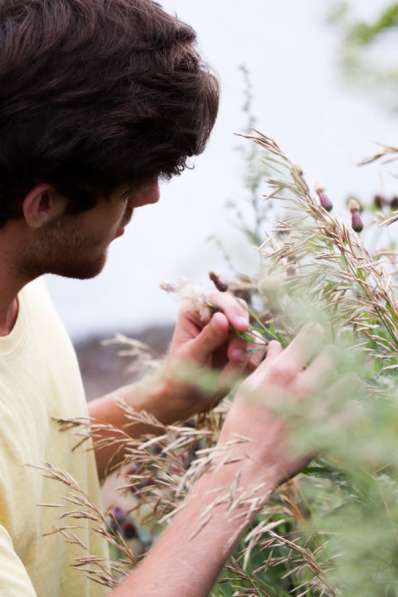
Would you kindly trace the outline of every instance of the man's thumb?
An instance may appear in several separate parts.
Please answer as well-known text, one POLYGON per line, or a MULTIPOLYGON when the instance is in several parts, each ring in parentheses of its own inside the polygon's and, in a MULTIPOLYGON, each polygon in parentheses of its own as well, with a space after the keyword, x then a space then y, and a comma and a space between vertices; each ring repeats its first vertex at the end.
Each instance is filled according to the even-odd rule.
POLYGON ((190 356, 194 361, 204 363, 208 359, 212 352, 224 344, 228 338, 229 328, 229 324, 228 320, 224 314, 220 312, 216 312, 195 339, 190 342, 189 352, 190 356))

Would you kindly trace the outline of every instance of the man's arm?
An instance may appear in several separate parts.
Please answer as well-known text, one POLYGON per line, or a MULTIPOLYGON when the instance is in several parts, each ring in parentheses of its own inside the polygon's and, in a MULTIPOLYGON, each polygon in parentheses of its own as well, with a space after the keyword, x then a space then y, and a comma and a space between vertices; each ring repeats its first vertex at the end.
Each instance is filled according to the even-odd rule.
POLYGON ((153 416, 161 423, 165 425, 175 422, 177 410, 167 391, 167 385, 163 383, 152 383, 148 380, 123 387, 112 393, 89 403, 89 415, 92 423, 103 426, 100 433, 94 440, 95 453, 98 473, 101 480, 105 477, 109 465, 115 466, 123 460, 123 450, 115 450, 115 446, 110 441, 107 446, 105 439, 115 437, 115 430, 126 430, 126 426, 130 423, 128 430, 129 436, 135 438, 150 433, 156 433, 156 428, 141 422, 132 425, 120 403, 122 401, 137 413, 145 412, 153 416))
MULTIPOLYGON (((245 367, 249 369, 255 368, 264 355, 261 351, 256 351, 248 363, 247 343, 234 332, 245 332, 249 325, 249 315, 246 307, 231 295, 213 291, 209 296, 209 302, 219 310, 206 321, 201 320, 198 311, 189 303, 184 304, 180 311, 175 330, 164 366, 164 370, 160 376, 121 388, 106 396, 89 403, 89 414, 92 422, 103 426, 94 444, 98 470, 101 479, 105 476, 108 465, 117 465, 123 459, 123 451, 111 446, 103 447, 105 438, 114 436, 114 431, 107 430, 106 425, 123 431, 129 422, 123 409, 119 404, 120 399, 132 409, 138 412, 144 411, 166 425, 179 421, 183 421, 195 414, 209 409, 227 393, 226 381, 240 375, 245 367), (220 373, 221 391, 215 391, 214 395, 203 395, 189 382, 179 380, 175 373, 190 365, 212 369, 220 373)), ((140 423, 127 428, 130 437, 138 437, 147 433, 157 431, 152 427, 140 423)))
POLYGON ((240 387, 221 433, 219 448, 229 451, 229 463, 216 467, 201 478, 195 485, 183 508, 176 516, 168 528, 143 561, 110 596, 119 597, 206 597, 213 586, 243 527, 265 502, 274 489, 284 480, 297 473, 310 459, 305 455, 292 455, 288 447, 288 432, 283 420, 266 408, 265 399, 280 399, 287 395, 303 399, 304 395, 309 395, 322 384, 326 373, 334 366, 329 353, 323 352, 314 359, 318 350, 314 341, 322 333, 315 325, 302 331, 284 352, 278 342, 271 342, 267 359, 240 387), (249 400, 248 395, 262 396, 262 400, 249 400))
MULTIPOLYGON (((249 521, 247 504, 229 513, 231 488, 240 476, 239 487, 235 491, 232 499, 237 499, 239 490, 249 491, 259 484, 259 464, 243 468, 237 465, 225 466, 217 472, 204 475, 196 484, 185 506, 176 516, 171 524, 135 571, 115 590, 111 593, 111 597, 204 597, 208 595, 244 527, 249 521), (201 515, 211 508, 211 515, 207 522, 201 520, 201 515), (222 504, 212 507, 218 498, 224 500, 222 504)), ((277 480, 271 477, 263 481, 261 495, 264 502, 277 485, 277 480)), ((264 473, 264 464, 260 470, 264 473)))

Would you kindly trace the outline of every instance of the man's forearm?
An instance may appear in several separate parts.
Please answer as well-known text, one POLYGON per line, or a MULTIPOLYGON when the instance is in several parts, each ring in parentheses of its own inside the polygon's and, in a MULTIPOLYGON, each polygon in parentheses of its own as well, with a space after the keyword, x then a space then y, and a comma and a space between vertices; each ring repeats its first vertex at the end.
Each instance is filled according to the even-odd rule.
POLYGON ((276 485, 271 478, 262 482, 252 470, 241 471, 235 465, 222 466, 219 471, 206 474, 195 485, 183 508, 176 516, 168 528, 137 569, 131 573, 121 585, 111 593, 111 597, 203 597, 208 595, 243 528, 257 509, 251 509, 253 501, 249 502, 249 495, 265 502, 276 485), (242 503, 234 508, 230 506, 238 503, 240 498, 242 503))
POLYGON ((98 471, 100 478, 104 477, 108 466, 118 464, 123 458, 123 450, 111 445, 111 438, 115 438, 115 429, 124 430, 132 437, 139 437, 148 433, 160 431, 154 426, 140 422, 132 425, 127 416, 125 411, 119 403, 120 399, 136 412, 145 412, 154 416, 157 420, 166 425, 174 422, 175 414, 167 397, 165 384, 148 381, 149 382, 141 382, 123 387, 104 397, 96 399, 89 403, 89 415, 93 424, 104 426, 103 428, 97 428, 94 439, 94 444, 98 471), (108 437, 110 441, 108 445, 101 445, 106 443, 108 437))

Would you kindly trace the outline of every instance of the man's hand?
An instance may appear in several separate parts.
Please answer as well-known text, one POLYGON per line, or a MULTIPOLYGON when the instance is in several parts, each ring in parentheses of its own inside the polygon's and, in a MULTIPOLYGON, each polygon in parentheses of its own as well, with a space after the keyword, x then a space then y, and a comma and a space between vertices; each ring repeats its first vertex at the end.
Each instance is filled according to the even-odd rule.
POLYGON ((175 419, 185 419, 192 415, 212 408, 230 389, 230 384, 246 370, 253 370, 263 358, 265 352, 261 347, 252 352, 248 352, 250 345, 237 334, 247 332, 249 327, 249 314, 246 304, 228 293, 213 291, 207 295, 207 301, 213 308, 212 313, 208 319, 203 320, 199 311, 188 301, 182 305, 166 360, 163 393, 175 409, 175 419), (184 379, 184 372, 191 368, 211 370, 219 374, 217 387, 213 393, 204 395, 188 379, 184 379))
POLYGON ((298 402, 316 394, 328 385, 335 361, 332 347, 321 348, 324 343, 324 332, 322 327, 318 325, 305 326, 284 351, 278 342, 273 341, 269 345, 266 359, 258 367, 239 387, 232 407, 225 422, 220 439, 220 443, 233 442, 234 437, 246 438, 248 441, 236 446, 235 452, 246 455, 253 464, 253 473, 271 475, 273 483, 278 484, 294 475, 302 469, 310 459, 309 454, 291 454, 288 443, 288 431, 284 417, 275 414, 275 408, 283 407, 283 401, 298 402))
MULTIPOLYGON (((129 422, 124 411, 118 404, 117 399, 121 400, 138 412, 145 411, 167 426, 179 420, 185 420, 194 414, 210 409, 227 393, 231 383, 239 377, 246 368, 254 368, 263 357, 265 352, 260 348, 249 359, 248 344, 233 332, 246 332, 249 326, 249 314, 244 302, 239 301, 229 294, 214 291, 207 296, 210 305, 214 305, 213 315, 206 321, 202 320, 198 311, 188 301, 181 309, 166 360, 165 368, 159 379, 149 380, 123 387, 104 397, 90 402, 89 411, 92 422, 103 426, 101 431, 97 431, 97 441, 95 447, 98 471, 101 478, 105 476, 110 462, 115 465, 123 460, 123 449, 115 450, 113 444, 105 445, 103 440, 114 435, 112 428, 123 429, 129 422), (201 393, 193 382, 184 381, 177 375, 190 367, 211 369, 220 373, 218 387, 212 395, 201 393)), ((140 423, 129 427, 129 435, 136 437, 157 431, 151 425, 140 423)))
POLYGON ((300 401, 316 393, 328 379, 334 358, 328 349, 322 350, 323 332, 320 326, 306 326, 284 351, 277 342, 270 343, 267 359, 241 385, 224 424, 217 450, 214 451, 215 467, 210 467, 195 484, 183 507, 179 510, 172 522, 143 561, 112 594, 112 597, 128 597, 137 595, 171 597, 201 597, 208 595, 225 561, 230 554, 243 528, 262 506, 280 483, 300 470, 309 460, 309 456, 293 454, 288 444, 289 430, 283 418, 273 412, 269 405, 281 400, 287 395, 300 401))

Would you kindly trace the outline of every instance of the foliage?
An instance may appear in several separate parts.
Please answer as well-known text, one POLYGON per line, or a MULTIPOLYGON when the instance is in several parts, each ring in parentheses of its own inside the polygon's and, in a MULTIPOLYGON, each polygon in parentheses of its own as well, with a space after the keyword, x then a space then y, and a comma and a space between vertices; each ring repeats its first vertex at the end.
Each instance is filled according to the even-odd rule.
POLYGON ((374 97, 377 101, 394 110, 398 107, 396 97, 398 86, 398 64, 396 60, 396 40, 398 24, 398 2, 387 3, 386 7, 371 21, 365 21, 359 16, 354 16, 350 3, 345 1, 334 4, 329 13, 329 21, 340 28, 341 36, 341 44, 340 61, 345 81, 349 85, 365 89, 369 97, 374 97))
POLYGON ((368 44, 375 41, 377 37, 385 33, 387 30, 398 27, 398 3, 393 3, 384 10, 373 23, 360 22, 352 26, 349 36, 354 43, 363 44, 368 44))

